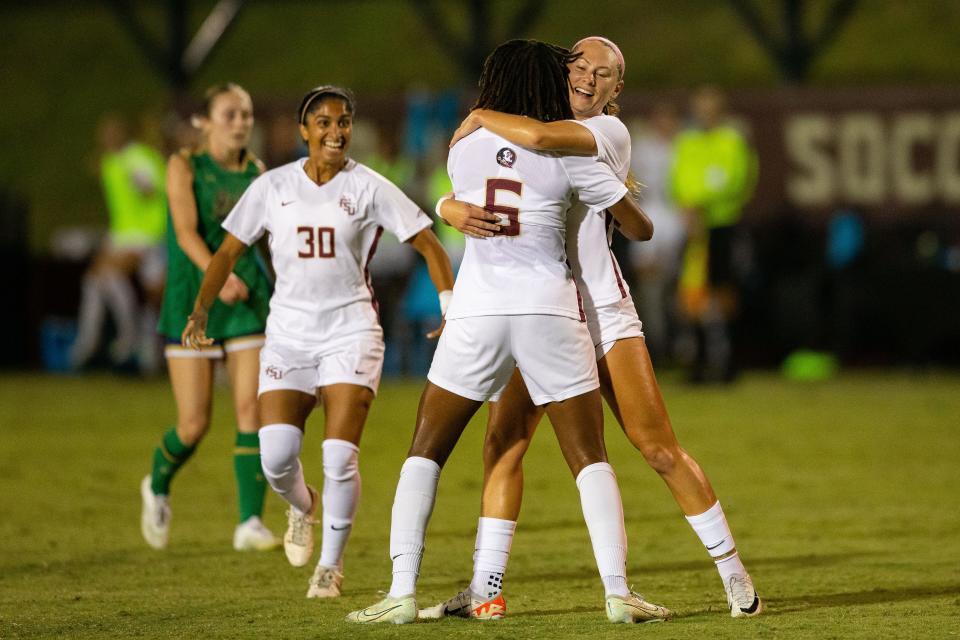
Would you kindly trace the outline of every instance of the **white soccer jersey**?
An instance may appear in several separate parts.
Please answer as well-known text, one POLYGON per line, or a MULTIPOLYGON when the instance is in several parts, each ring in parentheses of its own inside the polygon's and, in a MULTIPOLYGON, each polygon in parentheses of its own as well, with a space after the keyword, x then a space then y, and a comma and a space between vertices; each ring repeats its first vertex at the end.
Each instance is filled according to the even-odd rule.
POLYGON ((304 173, 304 158, 264 173, 251 184, 223 223, 225 229, 247 245, 254 243, 266 232, 277 278, 266 329, 266 335, 313 343, 323 342, 332 346, 360 332, 380 331, 377 310, 367 268, 384 227, 404 242, 432 224, 432 220, 397 187, 369 168, 352 160, 328 183, 319 186, 304 173))
MULTIPOLYGON (((580 203, 570 211, 572 224, 568 226, 567 249, 574 275, 583 295, 583 303, 586 308, 602 306, 627 298, 629 294, 629 288, 613 253, 609 248, 612 237, 612 216, 604 211, 589 207, 584 203, 580 203)), ((611 168, 621 182, 625 181, 630 168, 631 142, 628 130, 617 117, 605 115, 598 116, 577 122, 590 130, 595 138, 598 151, 593 160, 611 168)))
POLYGON ((483 207, 509 222, 498 235, 483 239, 466 238, 466 248, 446 318, 453 319, 474 316, 536 314, 559 315, 581 320, 583 315, 578 292, 566 260, 565 237, 568 210, 576 199, 591 210, 602 210, 620 200, 627 192, 621 180, 604 164, 591 157, 562 156, 525 150, 484 129, 480 129, 457 143, 448 156, 448 169, 456 199, 483 207))

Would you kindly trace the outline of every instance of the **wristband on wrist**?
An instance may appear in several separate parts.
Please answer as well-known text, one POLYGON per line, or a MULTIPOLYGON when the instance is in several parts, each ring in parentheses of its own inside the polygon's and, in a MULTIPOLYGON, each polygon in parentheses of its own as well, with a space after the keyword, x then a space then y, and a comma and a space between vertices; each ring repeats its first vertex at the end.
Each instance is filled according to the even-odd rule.
POLYGON ((438 294, 439 303, 441 311, 441 315, 445 317, 448 308, 453 295, 453 291, 448 289, 440 292, 438 294))
POLYGON ((442 221, 448 225, 450 224, 443 216, 441 212, 441 207, 443 203, 447 200, 451 199, 451 196, 442 196, 437 202, 435 208, 435 212, 438 218, 442 221))

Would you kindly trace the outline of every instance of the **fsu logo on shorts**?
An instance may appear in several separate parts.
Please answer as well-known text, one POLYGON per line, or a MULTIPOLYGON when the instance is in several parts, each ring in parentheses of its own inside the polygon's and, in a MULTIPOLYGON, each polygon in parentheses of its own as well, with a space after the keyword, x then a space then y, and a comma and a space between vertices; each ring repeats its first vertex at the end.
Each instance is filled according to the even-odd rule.
POLYGON ((279 380, 283 378, 283 371, 276 367, 271 365, 265 369, 265 373, 267 376, 276 380, 279 380))
POLYGON ((350 216, 355 215, 357 211, 355 203, 352 196, 346 194, 340 197, 339 204, 340 208, 350 216))
POLYGON ((509 148, 503 148, 498 151, 496 158, 497 163, 507 168, 512 168, 516 160, 516 155, 515 151, 509 148))

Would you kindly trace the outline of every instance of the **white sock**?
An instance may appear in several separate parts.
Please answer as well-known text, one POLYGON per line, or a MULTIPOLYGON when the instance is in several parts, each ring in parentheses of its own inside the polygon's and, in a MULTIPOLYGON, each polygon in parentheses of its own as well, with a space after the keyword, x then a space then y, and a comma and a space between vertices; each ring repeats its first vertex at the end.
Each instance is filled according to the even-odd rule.
POLYGON ((127 277, 123 274, 111 271, 103 274, 101 278, 105 300, 108 307, 114 319, 117 333, 111 355, 116 363, 123 363, 133 355, 137 345, 137 303, 135 290, 127 277))
POLYGON ((503 519, 479 517, 474 557, 474 573, 469 589, 481 599, 491 600, 502 593, 502 581, 505 573, 517 522, 503 519))
POLYGON ((323 515, 322 520, 323 531, 321 553, 319 563, 324 566, 334 568, 341 568, 343 554, 350 532, 361 494, 361 482, 358 465, 358 446, 348 441, 337 439, 326 439, 323 443, 323 456, 324 482, 322 496, 323 515))
POLYGON ((420 457, 408 457, 403 465, 397 487, 392 512, 390 543, 390 553, 393 564, 393 580, 389 594, 392 598, 414 594, 424 548, 425 533, 435 501, 440 472, 440 467, 432 460, 420 457))
POLYGON ((100 341, 105 311, 102 288, 99 279, 92 275, 85 275, 82 282, 81 295, 81 300, 78 312, 77 336, 72 346, 70 355, 71 365, 75 368, 80 368, 91 358, 96 351, 100 341))
POLYGON ((620 491, 613 469, 608 463, 600 462, 586 466, 577 476, 576 483, 580 493, 582 509, 590 536, 596 561, 607 596, 614 595, 625 597, 629 595, 626 579, 626 562, 627 544, 620 491))
POLYGON ((306 485, 299 457, 304 433, 294 425, 286 424, 273 424, 262 427, 259 431, 261 462, 265 477, 274 491, 290 504, 292 508, 302 514, 308 513, 311 508, 312 499, 306 485))
POLYGON ((685 517, 688 521, 715 562, 722 579, 725 585, 732 574, 748 575, 736 551, 736 545, 719 501, 703 513, 685 517), (732 552, 729 557, 717 559, 732 552))

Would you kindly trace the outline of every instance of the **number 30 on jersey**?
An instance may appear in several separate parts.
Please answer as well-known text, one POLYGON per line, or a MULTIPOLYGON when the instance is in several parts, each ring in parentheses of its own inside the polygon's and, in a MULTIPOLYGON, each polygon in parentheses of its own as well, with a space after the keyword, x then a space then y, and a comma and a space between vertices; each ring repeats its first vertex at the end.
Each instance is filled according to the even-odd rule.
POLYGON ((335 258, 335 229, 331 227, 316 227, 301 226, 297 227, 298 247, 298 257, 303 258, 335 258))

